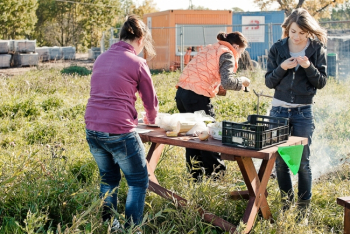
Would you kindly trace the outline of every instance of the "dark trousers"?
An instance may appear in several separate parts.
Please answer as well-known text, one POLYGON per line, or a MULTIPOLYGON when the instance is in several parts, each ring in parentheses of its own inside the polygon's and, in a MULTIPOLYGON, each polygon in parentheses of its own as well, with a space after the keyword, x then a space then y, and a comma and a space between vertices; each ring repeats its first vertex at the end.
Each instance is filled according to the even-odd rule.
MULTIPOLYGON (((221 159, 219 154, 215 152, 206 151, 188 148, 186 148, 186 160, 187 166, 189 170, 193 177, 197 180, 202 176, 204 170, 206 176, 210 176, 214 172, 218 173, 218 172, 227 170, 224 163, 221 159), (194 166, 191 161, 199 162, 194 166)), ((183 89, 179 87, 175 96, 177 107, 180 113, 193 113, 196 111, 205 110, 206 114, 215 117, 215 115, 213 111, 213 107, 210 101, 210 98, 202 95, 199 95, 192 91, 183 89)))
MULTIPOLYGON (((289 122, 291 129, 291 135, 296 136, 308 138, 308 145, 304 146, 304 148, 298 173, 298 199, 305 200, 310 200, 312 195, 312 174, 310 164, 310 146, 312 142, 312 136, 315 128, 312 107, 311 105, 308 106, 291 108, 277 107, 272 107, 270 112, 270 116, 276 117, 280 117, 289 118, 289 122)), ((290 171, 288 167, 282 158, 278 155, 276 159, 276 166, 277 178, 279 186, 281 191, 283 191, 282 195, 287 195, 290 200, 294 200, 294 194, 290 171)))

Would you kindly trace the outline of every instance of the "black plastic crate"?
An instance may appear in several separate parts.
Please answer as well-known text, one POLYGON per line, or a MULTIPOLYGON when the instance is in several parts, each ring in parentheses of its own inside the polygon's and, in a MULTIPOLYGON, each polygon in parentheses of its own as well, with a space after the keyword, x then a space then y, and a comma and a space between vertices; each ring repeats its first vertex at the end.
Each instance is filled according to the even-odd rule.
POLYGON ((258 150, 282 143, 287 141, 289 136, 289 120, 286 118, 282 118, 266 116, 258 115, 248 115, 248 122, 238 123, 227 121, 223 121, 222 142, 225 145, 241 147, 258 150))

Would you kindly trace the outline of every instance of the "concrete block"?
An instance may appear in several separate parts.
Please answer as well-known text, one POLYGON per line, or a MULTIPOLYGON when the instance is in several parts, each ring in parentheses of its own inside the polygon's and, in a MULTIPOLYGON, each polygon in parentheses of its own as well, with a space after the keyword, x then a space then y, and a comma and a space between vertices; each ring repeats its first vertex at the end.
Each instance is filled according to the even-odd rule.
POLYGON ((0 40, 0 54, 7 54, 9 51, 9 41, 5 40, 0 40))
POLYGON ((0 54, 0 68, 6 68, 10 67, 11 59, 12 55, 10 54, 0 54))
POLYGON ((71 60, 75 59, 76 51, 75 47, 69 46, 67 47, 61 47, 62 54, 62 58, 66 60, 71 60))
POLYGON ((36 42, 36 40, 13 40, 13 48, 10 48, 14 51, 12 52, 25 53, 35 52, 36 42))
POLYGON ((54 46, 56 47, 49 47, 50 53, 50 60, 58 60, 62 59, 62 52, 61 47, 54 46))
POLYGON ((22 54, 17 53, 15 54, 14 55, 14 65, 17 66, 33 66, 38 65, 39 56, 38 53, 22 54))
POLYGON ((39 57, 39 59, 38 57, 39 61, 49 61, 50 59, 50 51, 49 47, 37 47, 35 50, 39 57))

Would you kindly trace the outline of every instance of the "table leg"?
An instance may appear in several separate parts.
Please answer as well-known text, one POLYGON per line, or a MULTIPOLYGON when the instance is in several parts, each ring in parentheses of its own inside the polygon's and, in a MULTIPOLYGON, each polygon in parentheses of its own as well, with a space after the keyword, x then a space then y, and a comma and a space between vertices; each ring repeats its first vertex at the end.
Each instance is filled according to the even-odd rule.
MULTIPOLYGON (((155 170, 163 150, 165 145, 164 144, 152 143, 152 144, 147 155, 147 166, 149 177, 149 185, 148 189, 153 192, 164 198, 171 200, 176 204, 180 205, 181 207, 185 207, 187 204, 187 200, 176 194, 177 193, 172 192, 161 186, 160 186, 154 173, 155 170)), ((206 222, 211 223, 216 226, 217 226, 230 233, 234 233, 236 229, 236 226, 217 216, 211 213, 206 211, 202 208, 198 207, 198 211, 206 222)))
POLYGON ((155 182, 153 183, 159 184, 157 179, 154 173, 155 170, 165 145, 164 144, 152 143, 147 155, 147 167, 149 178, 149 180, 155 182))
POLYGON ((344 234, 350 234, 350 209, 346 207, 344 209, 344 234))
POLYGON ((260 209, 264 218, 268 219, 272 217, 271 212, 269 206, 267 202, 265 193, 267 184, 276 158, 276 153, 268 161, 263 163, 262 167, 259 172, 259 176, 257 173, 255 167, 251 158, 245 157, 235 157, 241 171, 249 193, 249 199, 247 207, 243 217, 243 222, 247 224, 246 228, 244 232, 248 233, 251 229, 254 223, 255 218, 259 209, 260 209))

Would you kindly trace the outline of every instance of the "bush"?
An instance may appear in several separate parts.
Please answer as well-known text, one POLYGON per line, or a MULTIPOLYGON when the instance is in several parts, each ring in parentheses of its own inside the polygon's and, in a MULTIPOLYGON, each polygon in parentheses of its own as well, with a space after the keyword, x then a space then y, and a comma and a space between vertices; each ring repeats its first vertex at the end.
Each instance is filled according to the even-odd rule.
POLYGON ((84 67, 76 66, 70 66, 70 67, 62 69, 61 72, 63 74, 75 75, 86 76, 91 74, 92 72, 88 69, 84 67))

